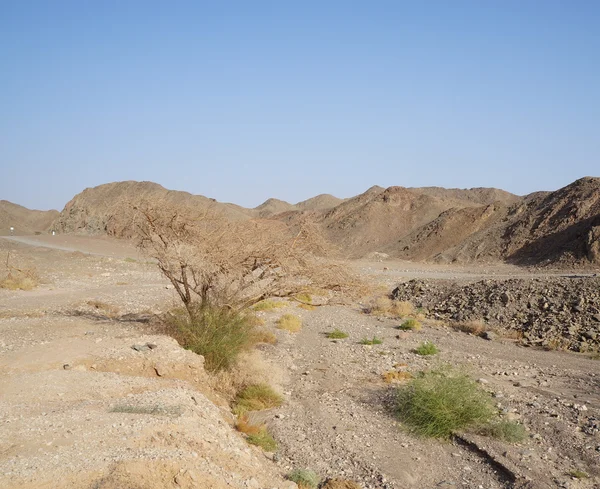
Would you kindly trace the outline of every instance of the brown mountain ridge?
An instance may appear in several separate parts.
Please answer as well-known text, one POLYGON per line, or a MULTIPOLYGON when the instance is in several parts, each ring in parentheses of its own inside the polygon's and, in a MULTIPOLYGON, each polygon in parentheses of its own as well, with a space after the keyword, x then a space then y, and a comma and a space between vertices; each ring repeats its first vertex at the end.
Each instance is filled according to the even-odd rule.
POLYGON ((374 252, 385 253, 391 257, 416 261, 453 262, 463 263, 504 261, 523 265, 600 266, 600 178, 586 177, 554 192, 538 192, 522 197, 494 188, 448 189, 437 187, 409 188, 395 186, 387 188, 375 186, 352 198, 342 200, 326 193, 295 204, 272 198, 252 210, 232 204, 219 202, 204 196, 169 190, 155 183, 129 181, 112 183, 86 189, 71 200, 60 214, 40 214, 3 201, 0 206, 0 224, 20 218, 27 232, 53 229, 63 233, 104 234, 122 238, 130 237, 132 232, 127 210, 143 201, 149 201, 158 206, 174 206, 192 209, 211 207, 220 211, 230 219, 270 219, 283 220, 291 224, 308 216, 315 222, 325 238, 337 246, 345 258, 361 258, 374 252), (22 210, 18 218, 4 218, 10 205, 22 210))

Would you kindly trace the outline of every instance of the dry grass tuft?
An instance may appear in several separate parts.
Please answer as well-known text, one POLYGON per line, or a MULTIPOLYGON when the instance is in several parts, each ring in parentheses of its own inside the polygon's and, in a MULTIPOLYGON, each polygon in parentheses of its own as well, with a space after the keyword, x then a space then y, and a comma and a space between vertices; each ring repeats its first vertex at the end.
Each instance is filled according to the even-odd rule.
POLYGON ((273 345, 277 343, 277 338, 275 334, 270 331, 263 329, 257 329, 254 334, 254 342, 259 343, 271 344, 273 345))
POLYGON ((237 420, 235 426, 238 431, 247 435, 256 435, 258 434, 267 427, 263 424, 252 424, 249 420, 248 415, 240 415, 237 420))
POLYGON ((420 322, 416 319, 412 318, 410 318, 406 320, 399 326, 398 325, 398 329, 405 331, 417 331, 421 330, 422 326, 420 322))
POLYGON ((463 332, 477 336, 481 335, 481 334, 487 330, 486 324, 481 320, 471 320, 467 321, 454 323, 452 325, 453 328, 463 332))
POLYGON ((251 308, 255 311, 271 311, 280 308, 288 307, 289 303, 286 301, 279 301, 268 299, 257 303, 251 308))
POLYGON ((398 383, 406 381, 412 379, 413 375, 409 372, 405 371, 400 371, 392 370, 382 374, 383 380, 387 383, 398 383))
POLYGON ((254 384, 245 388, 237 394, 236 401, 234 407, 234 412, 239 415, 242 415, 250 411, 259 411, 280 406, 283 402, 283 398, 267 384, 254 384))
POLYGON ((391 317, 405 317, 415 315, 415 310, 411 302, 391 300, 387 295, 377 297, 371 301, 369 306, 367 309, 368 313, 378 316, 391 317))
POLYGON ((306 304, 302 303, 298 305, 298 309, 299 308, 306 310, 311 311, 316 309, 316 306, 310 304, 306 304))
POLYGON ((277 320, 276 324, 278 329, 286 330, 287 331, 293 333, 299 332, 302 328, 302 324, 301 319, 297 316, 290 314, 285 314, 277 320))

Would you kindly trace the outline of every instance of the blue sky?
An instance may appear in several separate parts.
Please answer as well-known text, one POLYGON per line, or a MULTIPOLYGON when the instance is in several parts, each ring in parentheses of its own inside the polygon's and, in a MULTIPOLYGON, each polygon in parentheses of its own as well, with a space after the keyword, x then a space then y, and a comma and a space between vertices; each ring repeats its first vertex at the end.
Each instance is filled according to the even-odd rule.
POLYGON ((324 192, 347 198, 375 185, 468 187, 495 186, 520 194, 557 189, 584 175, 600 176, 600 1, 351 1, 264 2, 260 1, 66 1, 0 0, 0 197, 35 209, 59 208, 83 188, 120 180, 152 180, 162 185, 252 207, 273 196, 293 203, 324 192))

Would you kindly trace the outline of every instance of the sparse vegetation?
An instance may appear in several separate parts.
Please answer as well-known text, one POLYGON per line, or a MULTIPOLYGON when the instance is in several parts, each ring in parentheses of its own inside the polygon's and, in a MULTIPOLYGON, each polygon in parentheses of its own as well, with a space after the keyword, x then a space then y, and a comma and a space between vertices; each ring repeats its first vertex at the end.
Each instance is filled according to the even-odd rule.
POLYGON ((302 324, 301 319, 297 316, 290 314, 285 314, 278 319, 276 323, 278 329, 286 330, 287 331, 293 333, 299 332, 302 328, 302 324))
POLYGON ((418 320, 414 318, 410 318, 406 320, 399 326, 398 325, 398 329, 406 331, 419 331, 422 327, 421 323, 418 320))
POLYGON ((4 278, 0 279, 0 288, 4 289, 30 291, 39 285, 39 276, 35 268, 18 268, 10 265, 10 254, 8 252, 5 267, 6 265, 6 270, 4 278))
POLYGON ((280 406, 284 399, 267 384, 255 384, 247 387, 237 394, 234 410, 235 414, 243 414, 252 411, 257 411, 280 406))
POLYGON ((110 317, 114 317, 119 313, 119 309, 117 307, 99 300, 90 300, 85 303, 89 306, 99 311, 102 311, 106 316, 110 317))
POLYGON ((254 435, 259 434, 262 430, 266 428, 264 424, 251 424, 247 415, 240 415, 236 421, 236 428, 238 431, 247 435, 254 435))
POLYGON ((295 296, 295 299, 303 303, 312 304, 312 296, 307 292, 305 291, 300 293, 295 296))
POLYGON ((363 489, 360 485, 353 481, 345 479, 332 478, 326 480, 320 487, 320 489, 363 489))
POLYGON ((527 436, 527 432, 524 426, 515 422, 502 420, 500 421, 493 421, 483 426, 479 429, 479 433, 485 436, 489 436, 511 443, 519 443, 525 440, 527 436))
POLYGON ((400 371, 392 370, 384 373, 382 376, 383 380, 387 383, 397 383, 406 381, 412 379, 413 375, 409 372, 405 371, 400 371))
POLYGON ((265 329, 257 329, 254 333, 254 343, 260 343, 271 344, 273 345, 277 343, 277 338, 275 334, 265 329))
POLYGON ((257 433, 253 433, 248 435, 246 441, 251 444, 258 446, 267 452, 273 452, 277 450, 277 443, 268 430, 266 426, 262 426, 257 433))
POLYGON ((408 385, 399 388, 397 397, 398 415, 401 421, 415 434, 426 437, 448 438, 456 431, 483 425, 489 422, 495 413, 491 398, 488 393, 484 391, 467 375, 448 369, 439 369, 422 373, 410 381, 408 385))
POLYGON ((435 344, 428 341, 426 341, 414 349, 414 354, 415 353, 422 356, 427 356, 434 355, 440 352, 439 351, 439 350, 435 344))
POLYGON ((452 326, 453 328, 463 332, 477 336, 481 335, 487 328, 485 324, 482 320, 472 320, 468 321, 453 323, 452 326))
POLYGON ((311 311, 316 309, 316 306, 309 304, 300 303, 297 307, 306 310, 311 311))
POLYGON ((138 414, 172 416, 179 416, 181 413, 181 406, 175 406, 145 405, 131 405, 123 404, 121 405, 117 405, 111 408, 109 412, 114 413, 138 414))
POLYGON ((412 315, 414 312, 414 306, 409 302, 392 300, 389 296, 380 296, 372 300, 370 304, 367 308, 367 312, 376 316, 399 317, 404 317, 412 315))
POLYGON ((378 345, 383 343, 383 340, 378 338, 375 336, 374 335, 371 339, 367 338, 363 338, 360 342, 360 344, 365 345, 378 345))
POLYGON ((205 307, 199 307, 192 317, 182 309, 173 310, 165 321, 166 330, 172 336, 185 348, 204 356, 206 369, 212 372, 230 368, 234 366, 240 353, 252 347, 256 342, 255 327, 245 314, 227 308, 205 307))
POLYGON ((336 328, 332 331, 325 334, 328 339, 343 339, 348 338, 348 334, 336 328))
POLYGON ((589 478, 589 475, 585 472, 581 470, 577 469, 574 469, 569 472, 569 474, 570 476, 577 479, 585 479, 589 478))
POLYGON ((252 309, 256 311, 269 311, 274 310, 280 308, 288 307, 289 303, 286 301, 277 301, 270 299, 266 299, 252 306, 252 309))
POLYGON ((320 482, 320 478, 314 471, 306 469, 297 469, 290 473, 287 477, 290 481, 294 482, 298 485, 299 489, 316 489, 320 482))

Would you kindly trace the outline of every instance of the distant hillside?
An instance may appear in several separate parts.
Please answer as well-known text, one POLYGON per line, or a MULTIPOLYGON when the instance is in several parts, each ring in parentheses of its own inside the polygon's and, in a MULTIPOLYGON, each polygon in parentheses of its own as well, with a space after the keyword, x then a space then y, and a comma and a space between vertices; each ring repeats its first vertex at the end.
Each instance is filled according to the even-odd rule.
POLYGON ((59 212, 55 210, 45 211, 31 210, 19 205, 4 200, 0 200, 0 235, 10 235, 10 227, 14 227, 16 235, 27 234, 31 234, 48 231, 52 223, 58 216, 59 212))
MULTIPOLYGON (((375 186, 355 197, 346 200, 323 194, 294 205, 278 199, 270 199, 254 209, 247 209, 231 204, 224 204, 202 196, 168 190, 152 182, 118 182, 84 190, 69 202, 53 225, 60 232, 98 234, 128 237, 131 233, 131 220, 127 217, 132 205, 146 200, 158 205, 171 205, 192 209, 211 207, 221 211, 231 219, 278 219, 293 225, 303 219, 314 220, 325 238, 334 244, 344 256, 357 259, 376 251, 407 260, 467 263, 471 262, 506 261, 519 264, 554 265, 568 266, 592 264, 600 265, 600 178, 586 177, 554 192, 538 192, 522 197, 495 188, 447 189, 436 187, 414 188, 375 186)), ((47 229, 50 223, 41 218, 37 227, 47 229)))
POLYGON ((107 184, 86 189, 67 203, 54 225, 61 232, 69 233, 106 234, 118 237, 129 237, 131 233, 131 210, 133 206, 144 201, 152 202, 155 206, 166 205, 184 208, 197 209, 212 207, 224 212, 230 219, 247 219, 254 214, 250 210, 231 204, 218 203, 213 199, 198 195, 193 195, 186 192, 168 190, 156 183, 145 182, 127 181, 107 184))
POLYGON ((509 206, 498 203, 471 209, 452 209, 440 215, 437 219, 399 240, 390 252, 399 257, 414 260, 432 259, 438 261, 457 261, 461 262, 506 260, 518 264, 558 264, 573 265, 591 263, 600 264, 600 178, 585 177, 555 192, 539 192, 532 194, 509 206))

